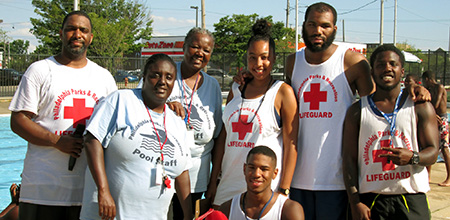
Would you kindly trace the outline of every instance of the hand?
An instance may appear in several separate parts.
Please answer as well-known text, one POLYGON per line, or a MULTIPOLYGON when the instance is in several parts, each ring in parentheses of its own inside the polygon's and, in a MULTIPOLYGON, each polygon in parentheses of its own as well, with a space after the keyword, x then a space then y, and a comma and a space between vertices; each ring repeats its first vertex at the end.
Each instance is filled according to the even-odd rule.
POLYGON ((206 192, 205 193, 205 198, 210 200, 211 205, 210 203, 210 207, 212 207, 215 197, 217 189, 217 184, 215 183, 210 182, 208 186, 208 188, 206 192))
POLYGON ((243 70, 239 72, 236 74, 237 75, 233 77, 233 81, 239 84, 240 85, 242 85, 246 83, 246 81, 252 79, 253 77, 249 71, 247 70, 243 70))
POLYGON ((392 162, 397 165, 408 165, 413 155, 412 151, 409 150, 404 148, 395 148, 383 147, 382 150, 385 150, 392 153, 380 154, 379 157, 385 157, 392 162))
POLYGON ((352 219, 355 220, 370 220, 371 218, 371 213, 369 208, 364 204, 360 202, 358 204, 354 205, 351 206, 352 215, 352 219))
POLYGON ((418 85, 415 85, 408 88, 409 91, 408 91, 411 96, 412 100, 415 102, 420 102, 431 101, 431 95, 427 89, 422 86, 418 85))
POLYGON ((112 220, 115 218, 116 214, 116 209, 114 200, 111 195, 109 191, 109 190, 105 192, 103 192, 99 191, 98 196, 99 215, 102 219, 103 220, 112 220))
POLYGON ((442 124, 442 118, 438 115, 436 114, 437 121, 439 125, 442 124))
POLYGON ((82 153, 83 143, 83 138, 76 138, 72 136, 68 135, 63 135, 65 136, 60 136, 59 141, 58 139, 57 143, 53 146, 62 152, 66 153, 75 158, 81 157, 80 156, 81 151, 82 153))
POLYGON ((177 115, 181 117, 183 119, 184 119, 186 114, 185 115, 185 110, 181 103, 175 101, 173 102, 166 103, 170 109, 174 111, 176 114, 177 115))

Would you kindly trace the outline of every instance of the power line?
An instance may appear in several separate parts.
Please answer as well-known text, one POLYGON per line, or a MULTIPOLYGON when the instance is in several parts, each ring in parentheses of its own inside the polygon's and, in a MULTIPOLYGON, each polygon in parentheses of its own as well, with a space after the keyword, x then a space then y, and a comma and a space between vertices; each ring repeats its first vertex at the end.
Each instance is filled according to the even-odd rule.
POLYGON ((351 13, 359 10, 365 7, 378 1, 379 0, 373 0, 372 2, 366 3, 366 4, 355 9, 350 10, 350 11, 339 13, 337 14, 339 15, 343 15, 351 13))

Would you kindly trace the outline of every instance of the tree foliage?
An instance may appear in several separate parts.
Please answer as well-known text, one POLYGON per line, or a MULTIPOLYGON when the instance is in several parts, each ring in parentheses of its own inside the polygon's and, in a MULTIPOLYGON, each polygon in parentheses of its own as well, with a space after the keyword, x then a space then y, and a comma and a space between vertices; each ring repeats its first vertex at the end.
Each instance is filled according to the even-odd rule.
MULTIPOLYGON (((261 18, 256 14, 247 15, 239 14, 234 14, 231 16, 226 16, 220 19, 218 23, 214 24, 215 30, 213 34, 215 38, 215 47, 214 52, 219 53, 231 53, 237 55, 233 58, 237 61, 232 64, 239 68, 245 64, 244 58, 246 51, 246 45, 252 34, 251 28, 258 18, 261 18)), ((272 36, 275 40, 277 53, 280 52, 294 52, 294 47, 289 43, 295 40, 295 31, 289 28, 285 28, 283 22, 273 22, 272 16, 268 16, 266 17, 261 17, 272 23, 272 36)))
MULTIPOLYGON (((141 39, 150 39, 152 31, 151 25, 152 21, 147 13, 148 9, 138 0, 133 1, 121 0, 85 0, 81 2, 80 9, 88 13, 92 21, 94 38, 93 42, 88 51, 88 56, 110 56, 120 57, 138 50, 142 45, 136 42, 141 39)), ((55 54, 60 52, 61 45, 59 34, 64 16, 72 11, 73 5, 73 0, 33 0, 32 3, 36 8, 34 12, 42 18, 30 18, 33 25, 31 31, 42 44, 37 47, 35 53, 40 54, 55 54)))

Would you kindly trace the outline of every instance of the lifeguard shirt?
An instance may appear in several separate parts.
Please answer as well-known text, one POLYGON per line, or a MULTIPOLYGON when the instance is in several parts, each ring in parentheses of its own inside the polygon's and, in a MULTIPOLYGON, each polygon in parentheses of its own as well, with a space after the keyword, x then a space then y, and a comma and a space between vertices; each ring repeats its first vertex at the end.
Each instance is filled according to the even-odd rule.
POLYGON ((291 186, 295 188, 310 190, 345 190, 342 171, 342 146, 341 148, 343 123, 347 109, 355 99, 344 72, 344 58, 347 48, 339 46, 330 58, 324 62, 316 65, 310 64, 306 61, 304 48, 296 53, 296 58, 292 76, 292 86, 296 95, 299 105, 299 125, 298 148, 298 156, 296 168, 291 186))
POLYGON ((359 179, 359 187, 360 193, 367 193, 369 192, 383 194, 424 193, 429 190, 428 175, 424 166, 418 165, 410 165, 398 166, 391 162, 387 162, 387 158, 381 158, 377 155, 388 153, 380 148, 385 147, 406 148, 412 151, 419 151, 417 139, 417 130, 416 115, 413 101, 408 97, 403 105, 398 112, 396 123, 396 128, 392 141, 393 145, 389 146, 389 141, 391 137, 389 124, 383 116, 375 113, 374 109, 368 104, 368 96, 361 98, 361 119, 360 125, 358 161, 360 174, 359 179))

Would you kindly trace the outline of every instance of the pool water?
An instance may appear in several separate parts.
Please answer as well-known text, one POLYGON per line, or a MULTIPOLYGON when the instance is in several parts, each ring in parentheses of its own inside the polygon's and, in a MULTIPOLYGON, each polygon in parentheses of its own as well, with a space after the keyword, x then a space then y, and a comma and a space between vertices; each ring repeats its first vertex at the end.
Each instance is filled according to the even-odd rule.
POLYGON ((20 175, 23 169, 23 160, 24 160, 27 147, 27 142, 11 131, 10 126, 10 116, 9 115, 5 116, 0 116, 0 210, 3 210, 11 201, 9 189, 12 183, 20 183, 21 179, 20 175))

